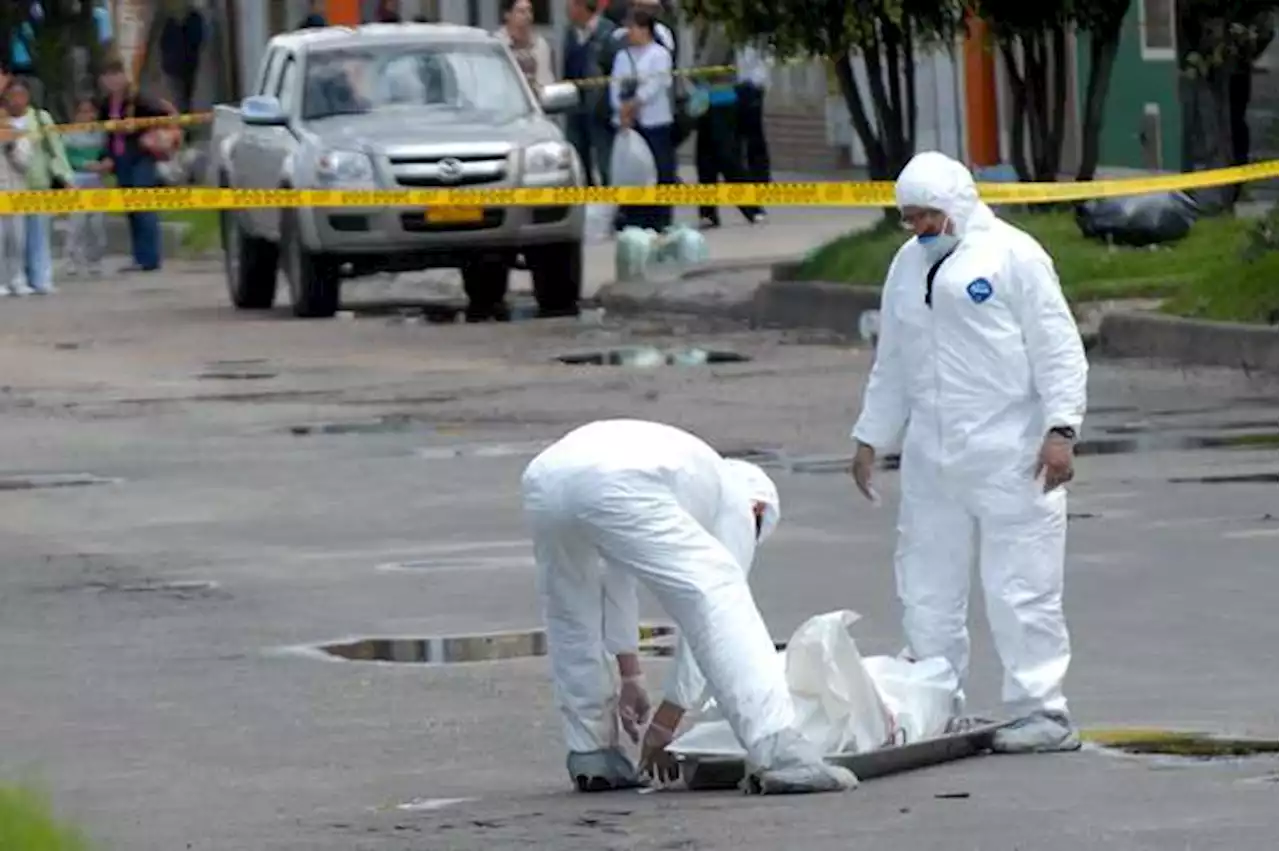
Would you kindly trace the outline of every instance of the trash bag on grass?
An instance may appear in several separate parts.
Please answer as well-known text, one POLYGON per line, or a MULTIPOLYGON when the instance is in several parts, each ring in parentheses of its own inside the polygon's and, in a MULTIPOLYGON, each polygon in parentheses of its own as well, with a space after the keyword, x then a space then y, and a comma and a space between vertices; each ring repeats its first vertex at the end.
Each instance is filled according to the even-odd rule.
POLYGON ((1077 206, 1075 216, 1078 227, 1084 236, 1113 244, 1140 247, 1174 242, 1186 236, 1199 215, 1199 209, 1194 200, 1184 193, 1177 191, 1085 201, 1077 206))

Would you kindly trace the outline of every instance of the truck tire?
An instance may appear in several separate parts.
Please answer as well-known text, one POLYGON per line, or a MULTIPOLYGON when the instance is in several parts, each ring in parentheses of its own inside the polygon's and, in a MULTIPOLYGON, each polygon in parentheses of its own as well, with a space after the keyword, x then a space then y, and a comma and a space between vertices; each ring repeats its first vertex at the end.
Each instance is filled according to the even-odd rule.
POLYGON ((510 270, 506 262, 500 260, 482 259, 465 264, 461 269, 464 289, 468 301, 465 311, 466 322, 507 321, 511 318, 506 300, 510 270))
POLYGON ((534 293, 538 306, 538 316, 543 318, 576 316, 580 313, 579 302, 581 297, 583 274, 583 247, 581 242, 569 242, 536 247, 525 250, 525 257, 532 276, 534 293))
POLYGON ((278 248, 274 243, 245 234, 236 211, 224 210, 220 214, 220 220, 226 280, 230 300, 234 307, 241 310, 267 310, 273 307, 277 290, 278 248))
POLYGON ((332 318, 339 309, 341 285, 339 264, 324 255, 311 252, 303 245, 298 230, 297 213, 287 210, 282 213, 281 226, 280 260, 289 283, 293 315, 299 318, 332 318))

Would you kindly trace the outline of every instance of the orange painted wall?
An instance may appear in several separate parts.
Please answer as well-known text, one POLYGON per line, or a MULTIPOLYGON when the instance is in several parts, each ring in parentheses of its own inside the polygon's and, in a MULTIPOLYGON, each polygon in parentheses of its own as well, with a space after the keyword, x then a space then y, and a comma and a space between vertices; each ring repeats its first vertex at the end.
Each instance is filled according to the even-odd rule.
POLYGON ((329 24, 335 26, 357 26, 361 24, 362 13, 360 0, 327 0, 326 7, 326 19, 329 24))
POLYGON ((967 147, 970 167, 994 166, 1000 162, 1000 140, 995 61, 995 54, 989 45, 987 25, 980 18, 970 14, 967 23, 968 28, 964 46, 965 78, 965 105, 967 121, 967 147))

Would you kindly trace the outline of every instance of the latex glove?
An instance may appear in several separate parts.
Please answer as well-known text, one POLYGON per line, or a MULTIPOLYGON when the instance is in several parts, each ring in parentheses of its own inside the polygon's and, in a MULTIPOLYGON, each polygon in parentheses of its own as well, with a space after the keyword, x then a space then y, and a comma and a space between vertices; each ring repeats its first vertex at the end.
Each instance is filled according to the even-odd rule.
POLYGON ((875 449, 870 445, 859 442, 851 467, 851 474, 860 492, 869 500, 876 504, 880 501, 879 497, 872 484, 873 473, 876 456, 875 449))
POLYGON ((675 732, 656 723, 651 723, 646 731, 641 751, 640 771, 661 782, 671 782, 679 778, 679 764, 674 755, 666 751, 666 747, 671 743, 675 732))
POLYGON ((618 706, 618 712, 622 727, 634 744, 640 739, 640 729, 648 720, 651 704, 645 688, 643 675, 623 677, 618 706))
POLYGON ((1037 478, 1043 473, 1044 477, 1044 491, 1047 493, 1071 481, 1074 475, 1073 464, 1073 442, 1065 436, 1055 433, 1049 433, 1045 438, 1040 451, 1034 473, 1037 478))

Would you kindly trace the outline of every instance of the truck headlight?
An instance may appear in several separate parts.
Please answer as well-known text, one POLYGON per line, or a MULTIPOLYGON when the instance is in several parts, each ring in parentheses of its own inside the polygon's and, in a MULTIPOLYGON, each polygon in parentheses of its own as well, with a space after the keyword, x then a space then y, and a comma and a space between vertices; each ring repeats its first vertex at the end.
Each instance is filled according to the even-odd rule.
POLYGON ((571 171, 573 166, 573 150, 567 143, 555 141, 548 141, 530 145, 524 149, 524 174, 532 176, 543 176, 571 171))
POLYGON ((322 185, 329 186, 371 186, 375 183, 373 163, 369 156, 359 152, 335 150, 326 150, 319 153, 316 159, 316 175, 322 185))

